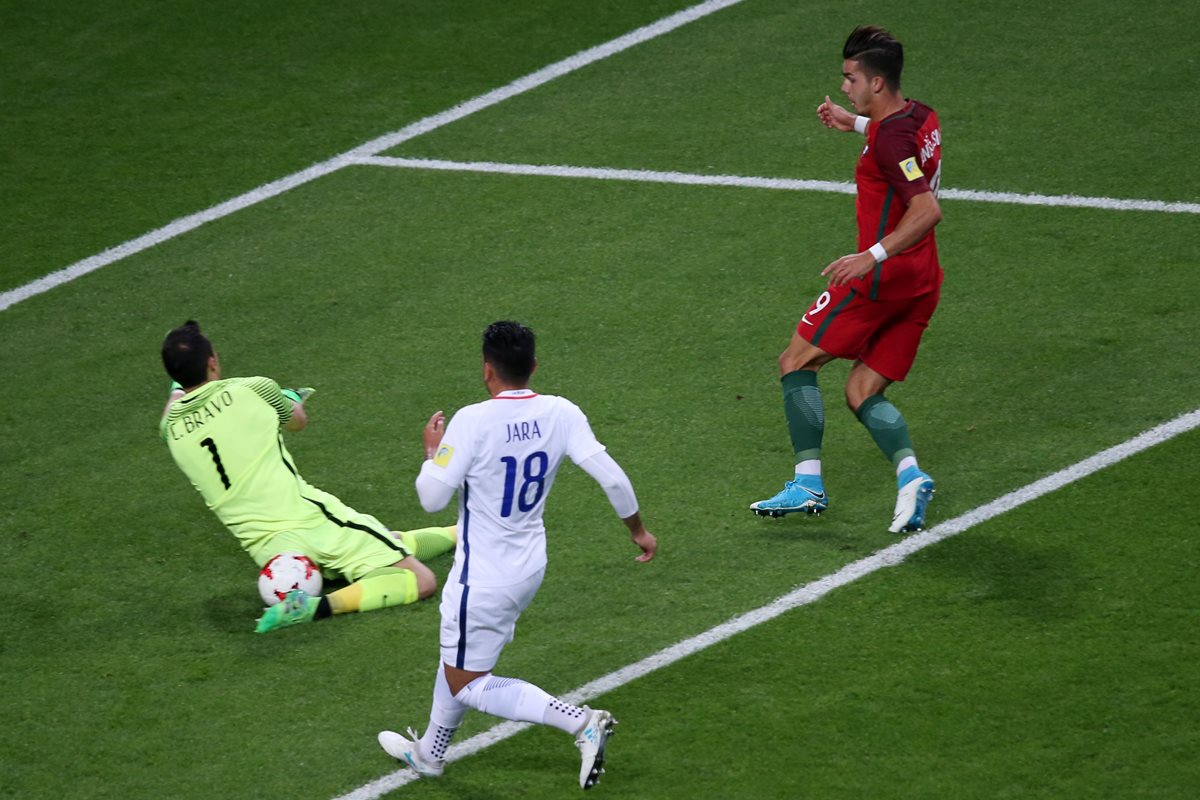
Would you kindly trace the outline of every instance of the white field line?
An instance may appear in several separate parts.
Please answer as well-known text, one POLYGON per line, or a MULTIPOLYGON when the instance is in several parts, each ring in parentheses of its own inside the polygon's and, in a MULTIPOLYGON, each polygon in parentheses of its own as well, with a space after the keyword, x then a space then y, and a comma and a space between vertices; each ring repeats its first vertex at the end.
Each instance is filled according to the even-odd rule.
MULTIPOLYGON (((830 592, 886 567, 898 565, 915 553, 1097 472, 1116 463, 1200 426, 1200 409, 1196 409, 1050 475, 1029 484, 926 531, 909 536, 888 547, 788 593, 769 603, 597 679, 563 695, 570 702, 579 704, 611 691, 796 608, 815 602, 830 592)), ((504 722, 450 748, 447 753, 447 761, 458 761, 531 727, 529 723, 504 722)), ((406 768, 388 774, 335 800, 373 800, 417 779, 416 773, 406 768)))
POLYGON ((707 0, 598 46, 588 49, 515 80, 508 84, 373 140, 286 177, 270 182, 208 209, 178 219, 158 229, 89 257, 14 289, 0 293, 0 311, 108 265, 188 232, 202 225, 258 203, 354 163, 356 159, 377 154, 584 67, 667 33, 722 9, 738 4, 744 0, 707 0))
MULTIPOLYGON (((853 183, 798 179, 696 174, 678 172, 553 165, 542 165, 487 162, 471 162, 391 157, 374 155, 357 158, 355 163, 384 167, 540 176, 695 185, 735 187, 856 194, 853 183)), ((1200 214, 1200 203, 1062 195, 1027 194, 942 188, 938 196, 943 199, 1041 206, 1076 207, 1108 210, 1200 214)))

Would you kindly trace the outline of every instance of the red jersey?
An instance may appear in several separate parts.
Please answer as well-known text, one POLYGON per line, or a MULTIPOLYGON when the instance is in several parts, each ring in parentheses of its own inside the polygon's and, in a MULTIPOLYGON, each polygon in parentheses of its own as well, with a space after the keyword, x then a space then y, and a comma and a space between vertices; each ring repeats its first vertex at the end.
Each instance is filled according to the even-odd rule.
MULTIPOLYGON (((941 135, 936 111, 920 102, 909 100, 902 109, 879 122, 870 122, 866 144, 856 167, 858 250, 864 251, 895 229, 912 198, 927 191, 937 191, 940 178, 941 135)), ((892 300, 918 296, 940 287, 943 275, 938 259, 934 230, 930 230, 921 240, 907 250, 892 255, 870 273, 852 282, 850 287, 872 300, 892 300)))

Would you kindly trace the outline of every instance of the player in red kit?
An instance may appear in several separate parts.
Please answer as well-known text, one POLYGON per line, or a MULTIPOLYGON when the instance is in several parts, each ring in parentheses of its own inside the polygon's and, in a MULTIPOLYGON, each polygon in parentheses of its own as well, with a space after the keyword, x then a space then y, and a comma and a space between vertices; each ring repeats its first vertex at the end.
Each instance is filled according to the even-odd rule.
POLYGON ((822 271, 829 284, 803 315, 790 342, 779 358, 786 417, 795 455, 795 476, 778 495, 749 506, 758 515, 777 517, 794 512, 819 514, 830 506, 820 470, 825 411, 817 379, 819 368, 838 357, 853 361, 845 387, 846 402, 896 469, 898 494, 890 532, 921 530, 935 482, 919 468, 904 418, 883 393, 892 382, 904 380, 913 363, 923 333, 937 305, 943 276, 933 230, 942 217, 936 194, 941 172, 941 135, 936 113, 929 106, 903 97, 900 87, 904 48, 888 31, 870 25, 853 30, 843 47, 843 89, 857 115, 826 99, 817 109, 818 119, 829 128, 866 135, 866 142, 856 168, 858 252, 838 258, 822 271))

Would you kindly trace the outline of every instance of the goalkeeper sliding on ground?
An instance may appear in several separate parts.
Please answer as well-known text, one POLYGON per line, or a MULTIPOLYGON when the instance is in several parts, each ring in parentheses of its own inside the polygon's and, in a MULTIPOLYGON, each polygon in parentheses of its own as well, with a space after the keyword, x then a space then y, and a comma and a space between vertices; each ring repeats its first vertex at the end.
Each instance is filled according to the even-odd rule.
POLYGON ((393 531, 372 516, 355 511, 330 494, 311 486, 301 477, 283 441, 282 430, 299 431, 307 425, 304 403, 312 389, 283 389, 273 380, 263 377, 221 379, 219 357, 194 320, 169 332, 162 346, 163 365, 174 382, 159 428, 174 460, 213 511, 260 567, 280 552, 300 552, 315 562, 326 578, 344 577, 351 585, 320 597, 310 597, 297 589, 265 611, 256 628, 258 633, 343 613, 370 610, 411 603, 431 596, 438 586, 434 574, 420 561, 455 549, 455 527, 428 528, 406 532, 393 531))

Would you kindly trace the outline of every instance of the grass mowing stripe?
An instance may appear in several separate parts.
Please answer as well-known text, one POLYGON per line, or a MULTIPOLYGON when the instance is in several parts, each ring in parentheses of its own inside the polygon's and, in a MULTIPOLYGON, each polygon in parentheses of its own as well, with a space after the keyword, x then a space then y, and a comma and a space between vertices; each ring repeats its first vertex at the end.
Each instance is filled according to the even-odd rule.
MULTIPOLYGON (((925 531, 913 535, 786 594, 771 602, 588 683, 562 696, 567 701, 578 704, 613 690, 796 608, 817 601, 833 590, 849 584, 882 568, 896 565, 923 549, 967 530, 1184 433, 1200 427, 1200 412, 1198 408, 1085 459, 925 531)), ((446 760, 452 762, 465 758, 531 727, 531 723, 506 721, 448 749, 446 760)), ((334 800, 374 800, 417 779, 417 773, 403 767, 334 800)))
POLYGON ((393 133, 386 134, 349 151, 348 156, 369 157, 397 146, 406 141, 518 95, 598 61, 650 40, 723 9, 738 4, 744 0, 709 0, 649 24, 608 42, 578 53, 516 80, 509 84, 410 125, 393 133))
MULTIPOLYGON (((708 175, 665 171, 488 162, 464 162, 435 159, 406 158, 371 155, 357 158, 356 163, 370 166, 520 175, 632 181, 688 185, 725 186, 782 190, 856 194, 854 183, 831 181, 727 175, 708 175)), ((1062 195, 1027 194, 944 188, 938 192, 941 199, 1025 205, 1092 208, 1105 210, 1200 214, 1200 203, 1062 195)))
POLYGON ((127 257, 188 232, 202 225, 263 201, 349 165, 362 157, 371 156, 544 84, 593 63, 655 38, 744 0, 707 0, 598 46, 588 49, 515 80, 506 85, 368 142, 296 173, 258 187, 213 207, 178 219, 158 229, 89 257, 14 289, 0 293, 0 311, 127 257))
POLYGON ((179 236, 201 226, 263 201, 354 163, 344 154, 313 165, 289 176, 266 184, 212 207, 175 220, 164 226, 11 290, 0 293, 0 311, 4 311, 13 305, 67 283, 103 267, 179 236))

